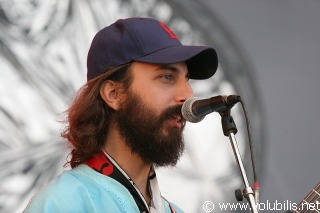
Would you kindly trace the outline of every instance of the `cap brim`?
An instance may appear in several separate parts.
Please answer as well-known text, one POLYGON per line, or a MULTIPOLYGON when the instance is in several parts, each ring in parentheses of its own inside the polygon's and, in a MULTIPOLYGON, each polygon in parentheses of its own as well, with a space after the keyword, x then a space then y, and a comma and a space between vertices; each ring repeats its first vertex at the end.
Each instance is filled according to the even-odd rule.
POLYGON ((218 65, 218 59, 216 51, 212 48, 204 46, 173 46, 168 48, 164 49, 158 51, 139 58, 133 59, 136 61, 148 63, 163 64, 169 64, 182 62, 186 62, 188 67, 189 74, 191 79, 205 79, 209 78, 214 75, 217 69, 218 65))

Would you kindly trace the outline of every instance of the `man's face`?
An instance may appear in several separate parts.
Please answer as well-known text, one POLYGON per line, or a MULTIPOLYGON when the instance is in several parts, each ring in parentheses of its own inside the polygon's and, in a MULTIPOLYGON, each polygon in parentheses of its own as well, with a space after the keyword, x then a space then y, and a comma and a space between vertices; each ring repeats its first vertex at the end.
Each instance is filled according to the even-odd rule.
POLYGON ((120 133, 124 137, 127 144, 131 148, 133 152, 139 155, 144 161, 149 163, 153 162, 159 166, 174 165, 176 164, 184 149, 184 145, 182 132, 185 124, 181 114, 181 106, 186 99, 194 95, 188 81, 188 72, 185 63, 169 65, 156 65, 141 63, 134 63, 132 68, 133 78, 133 82, 126 95, 126 99, 116 114, 116 118, 120 133))

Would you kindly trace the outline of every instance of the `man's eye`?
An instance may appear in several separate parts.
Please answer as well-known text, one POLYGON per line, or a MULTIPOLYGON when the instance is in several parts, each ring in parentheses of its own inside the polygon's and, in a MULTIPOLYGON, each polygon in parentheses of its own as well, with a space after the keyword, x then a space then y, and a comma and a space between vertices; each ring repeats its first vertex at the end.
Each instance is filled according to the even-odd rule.
POLYGON ((162 79, 169 81, 173 81, 173 79, 172 75, 165 75, 161 77, 164 78, 162 79))

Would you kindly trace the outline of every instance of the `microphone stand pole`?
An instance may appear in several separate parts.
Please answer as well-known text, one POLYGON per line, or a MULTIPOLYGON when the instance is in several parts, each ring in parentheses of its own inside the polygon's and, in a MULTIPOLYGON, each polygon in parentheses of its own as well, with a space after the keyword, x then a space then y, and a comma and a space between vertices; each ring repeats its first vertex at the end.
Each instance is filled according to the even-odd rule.
POLYGON ((230 114, 230 109, 228 109, 224 111, 218 111, 221 116, 222 128, 225 136, 229 137, 234 154, 237 163, 239 167, 240 171, 244 184, 245 188, 243 190, 243 194, 249 203, 251 208, 251 212, 254 213, 258 213, 258 211, 256 203, 254 196, 254 192, 252 188, 249 184, 248 180, 244 167, 241 157, 240 153, 235 136, 237 132, 237 128, 233 119, 231 115, 230 114))

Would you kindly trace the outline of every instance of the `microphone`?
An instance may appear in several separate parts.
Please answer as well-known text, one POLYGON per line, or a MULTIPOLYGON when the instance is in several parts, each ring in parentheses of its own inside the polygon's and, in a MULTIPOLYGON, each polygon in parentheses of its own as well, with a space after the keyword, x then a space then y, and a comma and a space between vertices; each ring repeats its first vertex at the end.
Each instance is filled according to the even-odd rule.
POLYGON ((184 118, 186 120, 190 122, 195 123, 199 122, 208 114, 214 112, 219 112, 224 111, 231 108, 232 107, 238 102, 239 102, 241 97, 237 95, 222 96, 220 95, 221 96, 216 96, 206 99, 201 100, 195 97, 192 97, 186 100, 183 105, 181 111, 184 118))

